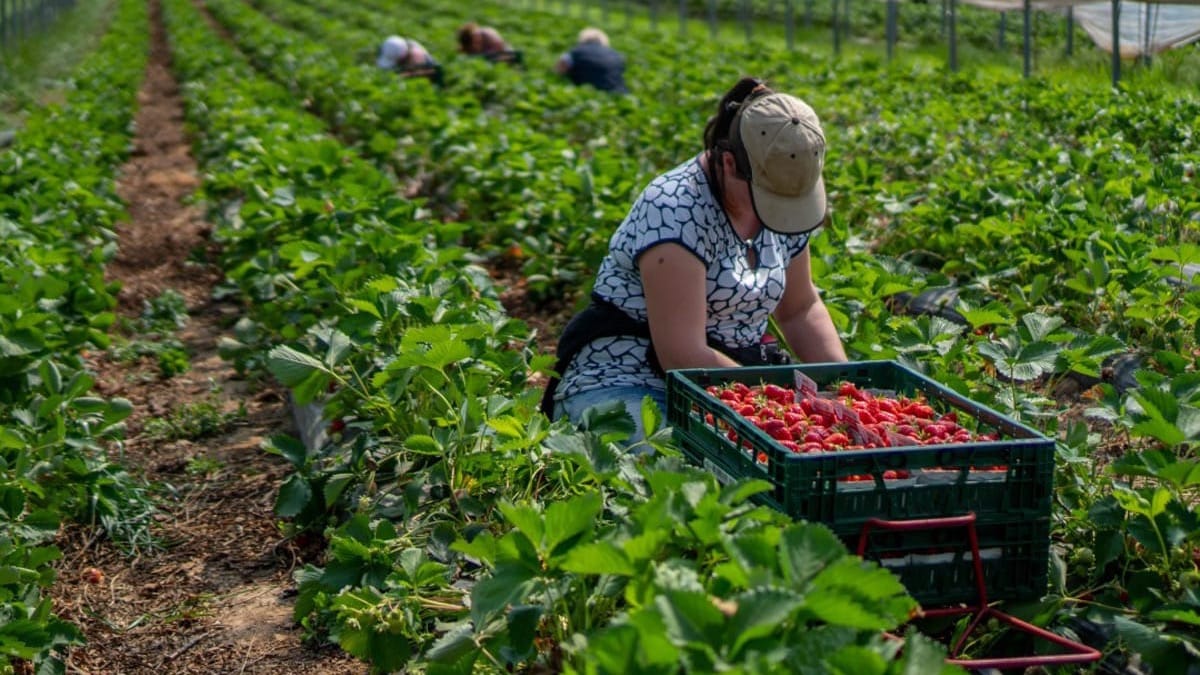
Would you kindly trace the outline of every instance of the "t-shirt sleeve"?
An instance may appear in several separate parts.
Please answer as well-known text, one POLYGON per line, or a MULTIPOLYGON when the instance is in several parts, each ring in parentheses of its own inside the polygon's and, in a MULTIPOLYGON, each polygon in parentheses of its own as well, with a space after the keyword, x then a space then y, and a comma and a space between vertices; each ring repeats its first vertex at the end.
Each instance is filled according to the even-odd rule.
POLYGON ((811 235, 808 233, 786 237, 786 249, 789 262, 797 257, 804 251, 808 244, 811 235))
POLYGON ((694 202, 681 184, 673 181, 655 181, 648 186, 636 203, 627 220, 627 232, 631 239, 631 251, 635 261, 648 249, 663 243, 675 243, 681 245, 707 266, 711 258, 708 242, 702 241, 698 219, 703 217, 702 210, 694 202))

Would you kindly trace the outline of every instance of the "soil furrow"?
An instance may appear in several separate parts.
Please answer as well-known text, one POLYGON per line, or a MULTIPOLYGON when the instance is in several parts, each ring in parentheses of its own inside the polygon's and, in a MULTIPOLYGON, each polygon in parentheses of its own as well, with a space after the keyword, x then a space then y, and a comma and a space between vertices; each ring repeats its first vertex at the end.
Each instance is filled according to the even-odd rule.
POLYGON ((203 211, 188 203, 200 180, 184 130, 182 102, 169 66, 169 53, 157 2, 152 2, 153 35, 151 59, 139 98, 134 151, 121 173, 119 192, 127 202, 131 220, 118 226, 119 254, 108 269, 110 279, 122 283, 118 310, 126 328, 115 344, 153 338, 134 333, 146 304, 171 289, 186 299, 187 322, 175 335, 189 355, 190 370, 165 378, 154 355, 120 356, 117 349, 89 356, 101 395, 127 397, 135 406, 123 452, 129 470, 152 481, 159 508, 153 532, 162 546, 128 553, 83 527, 67 527, 58 541, 64 555, 53 591, 59 615, 81 626, 89 643, 69 653, 68 673, 309 673, 327 675, 366 672, 366 666, 333 648, 309 649, 292 620, 292 572, 303 556, 282 535, 272 509, 276 490, 289 471, 286 464, 260 450, 261 440, 275 433, 294 433, 284 393, 270 383, 245 381, 217 353, 217 342, 241 311, 235 304, 213 300, 213 287, 221 280, 203 211), (209 421, 207 433, 180 432, 184 422, 209 421), (90 567, 103 573, 96 584, 84 579, 90 567))

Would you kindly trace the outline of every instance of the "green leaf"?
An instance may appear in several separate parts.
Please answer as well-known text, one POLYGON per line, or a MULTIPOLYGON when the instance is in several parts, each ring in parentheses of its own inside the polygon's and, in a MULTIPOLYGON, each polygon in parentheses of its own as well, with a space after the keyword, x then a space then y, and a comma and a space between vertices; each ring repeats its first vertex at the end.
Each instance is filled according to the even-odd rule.
POLYGON ((931 675, 935 673, 948 675, 965 672, 961 668, 945 663, 946 653, 945 647, 935 642, 918 632, 912 630, 906 635, 904 648, 900 656, 899 668, 895 671, 896 675, 931 675))
POLYGON ((282 485, 277 496, 275 507, 275 512, 282 517, 293 517, 301 513, 311 500, 313 495, 311 487, 307 480, 298 474, 292 474, 282 485))
POLYGON ((806 596, 807 610, 828 623, 869 630, 885 630, 893 628, 907 620, 909 611, 917 606, 896 577, 880 567, 863 563, 856 558, 846 556, 826 567, 813 581, 814 590, 806 596))
POLYGON ((50 636, 42 624, 26 619, 7 620, 0 627, 0 654, 5 654, 28 660, 32 660, 44 649, 49 646, 50 636))
POLYGON ((460 539, 451 544, 451 549, 472 557, 486 564, 492 564, 496 562, 497 547, 495 538, 491 533, 486 531, 477 535, 470 541, 460 539))
POLYGON ((133 403, 127 399, 120 397, 116 397, 109 400, 108 406, 103 415, 105 425, 112 425, 130 416, 133 411, 133 403))
POLYGON ((488 419, 487 423, 488 427, 495 431, 501 438, 523 438, 525 435, 525 427, 522 420, 512 415, 505 415, 488 419))
POLYGON ((640 411, 642 426, 646 436, 650 436, 663 425, 663 410, 654 401, 651 397, 645 396, 641 402, 640 411))
MULTIPOLYGON (((376 630, 371 625, 353 629, 349 623, 338 623, 330 634, 331 638, 348 653, 371 663, 373 668, 383 672, 393 672, 402 670, 412 656, 412 646, 405 636, 385 630, 381 632, 376 630)), ((386 624, 381 624, 380 627, 386 628, 386 624)))
POLYGON ((767 492, 773 489, 772 484, 766 480, 754 479, 743 479, 722 487, 720 498, 720 502, 727 505, 739 505, 754 495, 767 492))
POLYGON ((14 449, 23 448, 27 445, 26 441, 15 431, 5 428, 0 428, 0 448, 14 449))
POLYGON ((108 403, 105 399, 97 397, 79 397, 70 402, 71 408, 83 414, 97 413, 106 409, 108 403))
POLYGON ((1148 255, 1151 260, 1175 263, 1182 265, 1200 263, 1200 245, 1192 243, 1177 243, 1170 246, 1153 248, 1148 255))
POLYGON ((425 455, 440 456, 445 453, 444 447, 432 436, 421 434, 412 434, 404 439, 404 447, 409 450, 415 453, 425 455))
POLYGON ((689 592, 676 590, 663 593, 654 598, 654 603, 663 619, 668 634, 674 643, 694 643, 716 645, 721 643, 720 637, 726 618, 712 603, 704 592, 689 592))
POLYGON ((550 555, 557 555, 559 546, 572 538, 589 530, 603 507, 602 497, 596 492, 588 492, 565 501, 555 501, 546 510, 544 524, 544 551, 550 555))
POLYGON ((429 672, 433 675, 435 663, 443 668, 436 671, 445 675, 470 675, 474 662, 480 653, 479 648, 474 639, 474 632, 470 623, 464 622, 453 626, 440 638, 433 645, 424 656, 432 663, 429 672))
POLYGON ((341 363, 350 352, 353 346, 348 336, 337 330, 332 330, 328 336, 328 347, 324 362, 330 369, 341 363))
POLYGON ((264 451, 284 457, 297 469, 305 467, 308 461, 308 451, 303 442, 289 435, 280 434, 272 436, 261 445, 264 451))
POLYGON ((781 567, 785 578, 791 583, 793 588, 801 590, 823 569, 836 560, 848 554, 845 547, 833 532, 826 527, 814 524, 794 524, 785 529, 781 537, 779 547, 781 567))
POLYGON ((521 656, 529 654, 532 649, 534 639, 537 635, 537 629, 542 613, 542 608, 537 605, 516 605, 509 611, 507 619, 511 647, 521 656))
POLYGON ((520 604, 528 597, 534 587, 532 571, 522 566, 513 564, 505 564, 496 568, 494 574, 479 580, 471 590, 471 614, 476 626, 486 625, 487 621, 511 605, 520 604))
POLYGON ((544 527, 541 515, 537 510, 527 505, 515 505, 508 502, 501 502, 498 507, 502 514, 508 522, 512 523, 515 529, 524 535, 535 548, 541 551, 541 544, 544 539, 544 527))
POLYGON ((772 634, 780 628, 803 603, 803 596, 790 590, 769 588, 751 589, 735 597, 737 611, 731 619, 727 630, 734 636, 731 651, 736 656, 749 641, 772 634))
POLYGON ((1182 443, 1186 440, 1185 436, 1179 428, 1170 422, 1158 417, 1154 417, 1134 424, 1131 428, 1131 433, 1136 436, 1153 438, 1166 445, 1176 445, 1182 443))
POLYGON ((268 352, 267 359, 267 366, 270 371, 284 386, 295 387, 301 383, 312 374, 317 372, 329 374, 328 370, 322 362, 308 355, 287 346, 277 346, 268 352))
POLYGON ((881 673, 885 672, 887 668, 887 663, 881 655, 865 647, 855 645, 845 647, 833 653, 824 656, 823 661, 829 672, 850 675, 881 673))
POLYGON ((35 570, 12 565, 0 566, 0 586, 8 586, 34 583, 40 578, 40 574, 35 570))
POLYGON ((1059 316, 1048 316, 1037 312, 1026 314, 1021 317, 1022 322, 1030 332, 1031 338, 1034 342, 1045 340, 1055 330, 1065 324, 1065 320, 1059 316))
POLYGON ((983 326, 996 325, 1011 325, 1013 321, 1012 317, 1005 315, 993 310, 977 309, 979 310, 964 310, 960 312, 974 330, 983 326))
POLYGON ((1194 626, 1200 627, 1200 613, 1196 609, 1179 607, 1181 608, 1170 608, 1152 611, 1149 615, 1149 618, 1155 621, 1182 623, 1194 626))
POLYGON ((1154 673, 1178 673, 1182 675, 1186 671, 1185 664, 1196 661, 1195 646, 1189 650, 1179 637, 1161 632, 1155 628, 1141 624, 1121 616, 1116 616, 1113 622, 1119 636, 1127 644, 1131 651, 1140 655, 1143 660, 1153 666, 1154 673))
POLYGON ((1181 404, 1175 422, 1175 426, 1187 440, 1192 441, 1200 440, 1200 408, 1189 405, 1181 404))
POLYGON ((332 507, 337 501, 345 489, 355 477, 352 473, 337 473, 329 476, 323 488, 323 494, 324 502, 326 507, 332 507))
POLYGON ((1113 485, 1113 496, 1124 510, 1133 513, 1148 516, 1150 516, 1150 504, 1148 500, 1138 492, 1118 483, 1113 485))
POLYGON ((567 552, 563 561, 559 566, 562 570, 580 574, 588 574, 593 575, 608 574, 624 576, 632 576, 637 572, 622 550, 609 541, 597 541, 574 546, 567 552))

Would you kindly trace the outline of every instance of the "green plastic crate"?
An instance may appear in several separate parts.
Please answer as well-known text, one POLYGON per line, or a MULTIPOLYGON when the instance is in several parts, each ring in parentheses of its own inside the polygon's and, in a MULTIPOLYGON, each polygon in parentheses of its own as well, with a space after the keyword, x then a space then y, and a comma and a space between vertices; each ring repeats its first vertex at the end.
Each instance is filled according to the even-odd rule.
MULTIPOLYGON (((1054 442, 1036 431, 969 399, 894 361, 863 362, 670 371, 667 380, 667 416, 677 442, 691 460, 713 472, 722 482, 749 478, 766 479, 774 487, 758 499, 796 519, 825 523, 852 547, 868 518, 899 520, 955 516, 974 511, 981 532, 985 526, 1006 527, 1021 523, 1048 523, 1053 482, 1054 442), (846 380, 862 387, 911 396, 922 393, 939 413, 957 409, 977 420, 981 428, 998 432, 1001 439, 993 441, 804 454, 793 453, 705 391, 706 386, 732 383, 792 385, 798 369, 822 387, 846 380), (910 478, 884 480, 883 475, 889 469, 909 471, 910 478), (871 481, 847 482, 838 479, 861 474, 873 476, 871 481), (1006 466, 1004 471, 980 471, 977 467, 1006 466), (738 436, 736 445, 724 432, 731 429, 738 436), (766 453, 766 465, 756 462, 759 453, 766 453)), ((990 562, 989 596, 999 599, 1035 598, 1044 592, 1049 551, 1048 525, 1038 541, 1019 541, 1031 553, 990 562)), ((954 572, 926 570, 928 582, 919 582, 921 572, 912 571, 909 591, 925 601, 957 602, 949 591, 959 581, 954 572)), ((871 556, 883 560, 904 550, 873 544, 871 556)), ((1018 543, 992 540, 988 545, 996 548, 1018 543)), ((966 535, 958 531, 955 535, 966 548, 966 535)))
MULTIPOLYGON (((872 531, 865 557, 876 561, 897 576, 917 601, 927 607, 974 603, 977 598, 972 554, 968 545, 964 527, 952 527, 944 529, 903 532, 872 531)), ((1037 599, 1046 593, 1048 581, 1048 546, 1050 530, 1050 518, 1031 520, 976 525, 984 578, 989 600, 1037 599)), ((848 543, 853 551, 857 538, 848 543)))

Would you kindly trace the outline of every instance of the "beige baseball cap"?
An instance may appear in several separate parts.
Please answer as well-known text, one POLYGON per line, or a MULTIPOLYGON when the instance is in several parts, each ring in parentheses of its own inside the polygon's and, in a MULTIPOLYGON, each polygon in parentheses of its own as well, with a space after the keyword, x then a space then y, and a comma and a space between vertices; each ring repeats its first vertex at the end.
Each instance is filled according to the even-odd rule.
POLYGON ((826 215, 826 193, 822 176, 826 147, 825 137, 818 117, 811 107, 796 97, 780 93, 771 93, 751 100, 741 112, 738 130, 750 169, 751 187, 755 211, 768 229, 788 234, 810 231, 822 224, 826 215))

